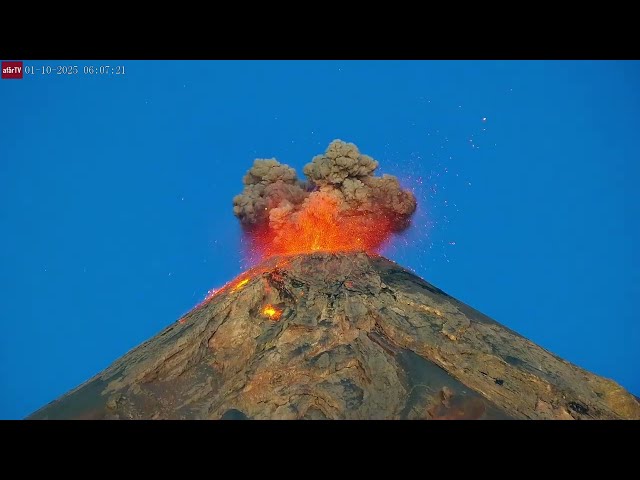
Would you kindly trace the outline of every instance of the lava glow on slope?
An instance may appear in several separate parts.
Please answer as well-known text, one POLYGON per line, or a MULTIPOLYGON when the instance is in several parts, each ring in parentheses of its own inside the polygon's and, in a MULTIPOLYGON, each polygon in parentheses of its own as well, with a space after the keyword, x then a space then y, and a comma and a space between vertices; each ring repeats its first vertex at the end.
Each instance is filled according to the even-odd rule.
MULTIPOLYGON (((242 289, 249 281, 251 277, 247 277, 248 274, 253 273, 251 269, 247 272, 245 272, 238 278, 236 278, 217 289, 212 289, 208 291, 205 297, 195 308, 198 308, 206 304, 216 296, 221 293, 228 290, 232 293, 235 293, 242 289)), ((184 323, 184 318, 180 318, 180 323, 184 323)))
POLYGON ((380 215, 352 215, 346 216, 340 214, 338 202, 326 196, 311 197, 311 201, 301 210, 287 221, 278 223, 276 229, 272 225, 255 228, 247 231, 251 244, 251 253, 263 259, 276 255, 288 255, 319 252, 377 251, 392 234, 392 222, 380 215))
POLYGON ((275 321, 279 320, 283 312, 270 304, 268 304, 263 308, 262 313, 270 319, 270 320, 275 321))
POLYGON ((249 278, 245 278, 241 280, 238 283, 233 286, 232 291, 233 292, 235 292, 239 290, 245 286, 249 281, 249 278))

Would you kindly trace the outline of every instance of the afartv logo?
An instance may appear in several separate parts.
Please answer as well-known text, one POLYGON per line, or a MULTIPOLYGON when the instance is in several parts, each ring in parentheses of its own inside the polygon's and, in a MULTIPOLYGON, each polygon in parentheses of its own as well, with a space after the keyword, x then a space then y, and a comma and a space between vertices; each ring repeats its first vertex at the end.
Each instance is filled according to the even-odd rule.
POLYGON ((23 61, 2 61, 2 79, 23 79, 23 61))

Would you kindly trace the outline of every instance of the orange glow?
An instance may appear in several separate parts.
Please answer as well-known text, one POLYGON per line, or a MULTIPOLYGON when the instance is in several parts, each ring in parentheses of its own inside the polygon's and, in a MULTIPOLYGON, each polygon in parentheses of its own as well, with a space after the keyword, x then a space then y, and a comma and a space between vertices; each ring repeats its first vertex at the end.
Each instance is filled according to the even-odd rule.
POLYGON ((246 278, 242 280, 233 287, 232 292, 234 292, 240 289, 246 285, 249 281, 249 280, 250 279, 246 278))
POLYGON ((263 308, 262 312, 263 314, 273 321, 277 321, 281 317, 282 311, 276 308, 270 304, 268 304, 263 308))
POLYGON ((319 193, 310 196, 303 209, 291 216, 289 220, 280 223, 275 227, 267 227, 263 230, 250 232, 257 251, 263 258, 275 255, 287 255, 316 252, 375 251, 389 238, 393 224, 386 218, 376 215, 343 215, 339 210, 338 201, 330 196, 319 193))

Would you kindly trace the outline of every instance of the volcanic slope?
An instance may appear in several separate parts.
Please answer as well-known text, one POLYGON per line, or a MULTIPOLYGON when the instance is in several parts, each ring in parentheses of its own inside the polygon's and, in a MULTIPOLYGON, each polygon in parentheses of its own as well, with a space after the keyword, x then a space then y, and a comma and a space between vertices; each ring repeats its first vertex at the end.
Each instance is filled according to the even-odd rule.
POLYGON ((450 296, 386 258, 362 253, 318 253, 274 258, 241 275, 174 324, 120 358, 97 376, 31 415, 30 419, 76 418, 81 419, 640 419, 640 402, 613 381, 599 377, 565 361, 450 296))

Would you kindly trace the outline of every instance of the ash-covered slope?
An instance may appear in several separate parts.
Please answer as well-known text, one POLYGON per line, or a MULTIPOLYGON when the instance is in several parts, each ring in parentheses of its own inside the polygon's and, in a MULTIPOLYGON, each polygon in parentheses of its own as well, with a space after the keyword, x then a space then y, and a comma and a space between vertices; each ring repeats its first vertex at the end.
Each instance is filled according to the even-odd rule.
POLYGON ((207 302, 132 351, 91 380, 28 417, 34 419, 80 418, 85 419, 219 419, 223 418, 288 419, 640 419, 640 403, 615 382, 596 376, 563 360, 448 295, 385 258, 359 253, 343 254, 314 254, 272 259, 237 278, 207 302))

